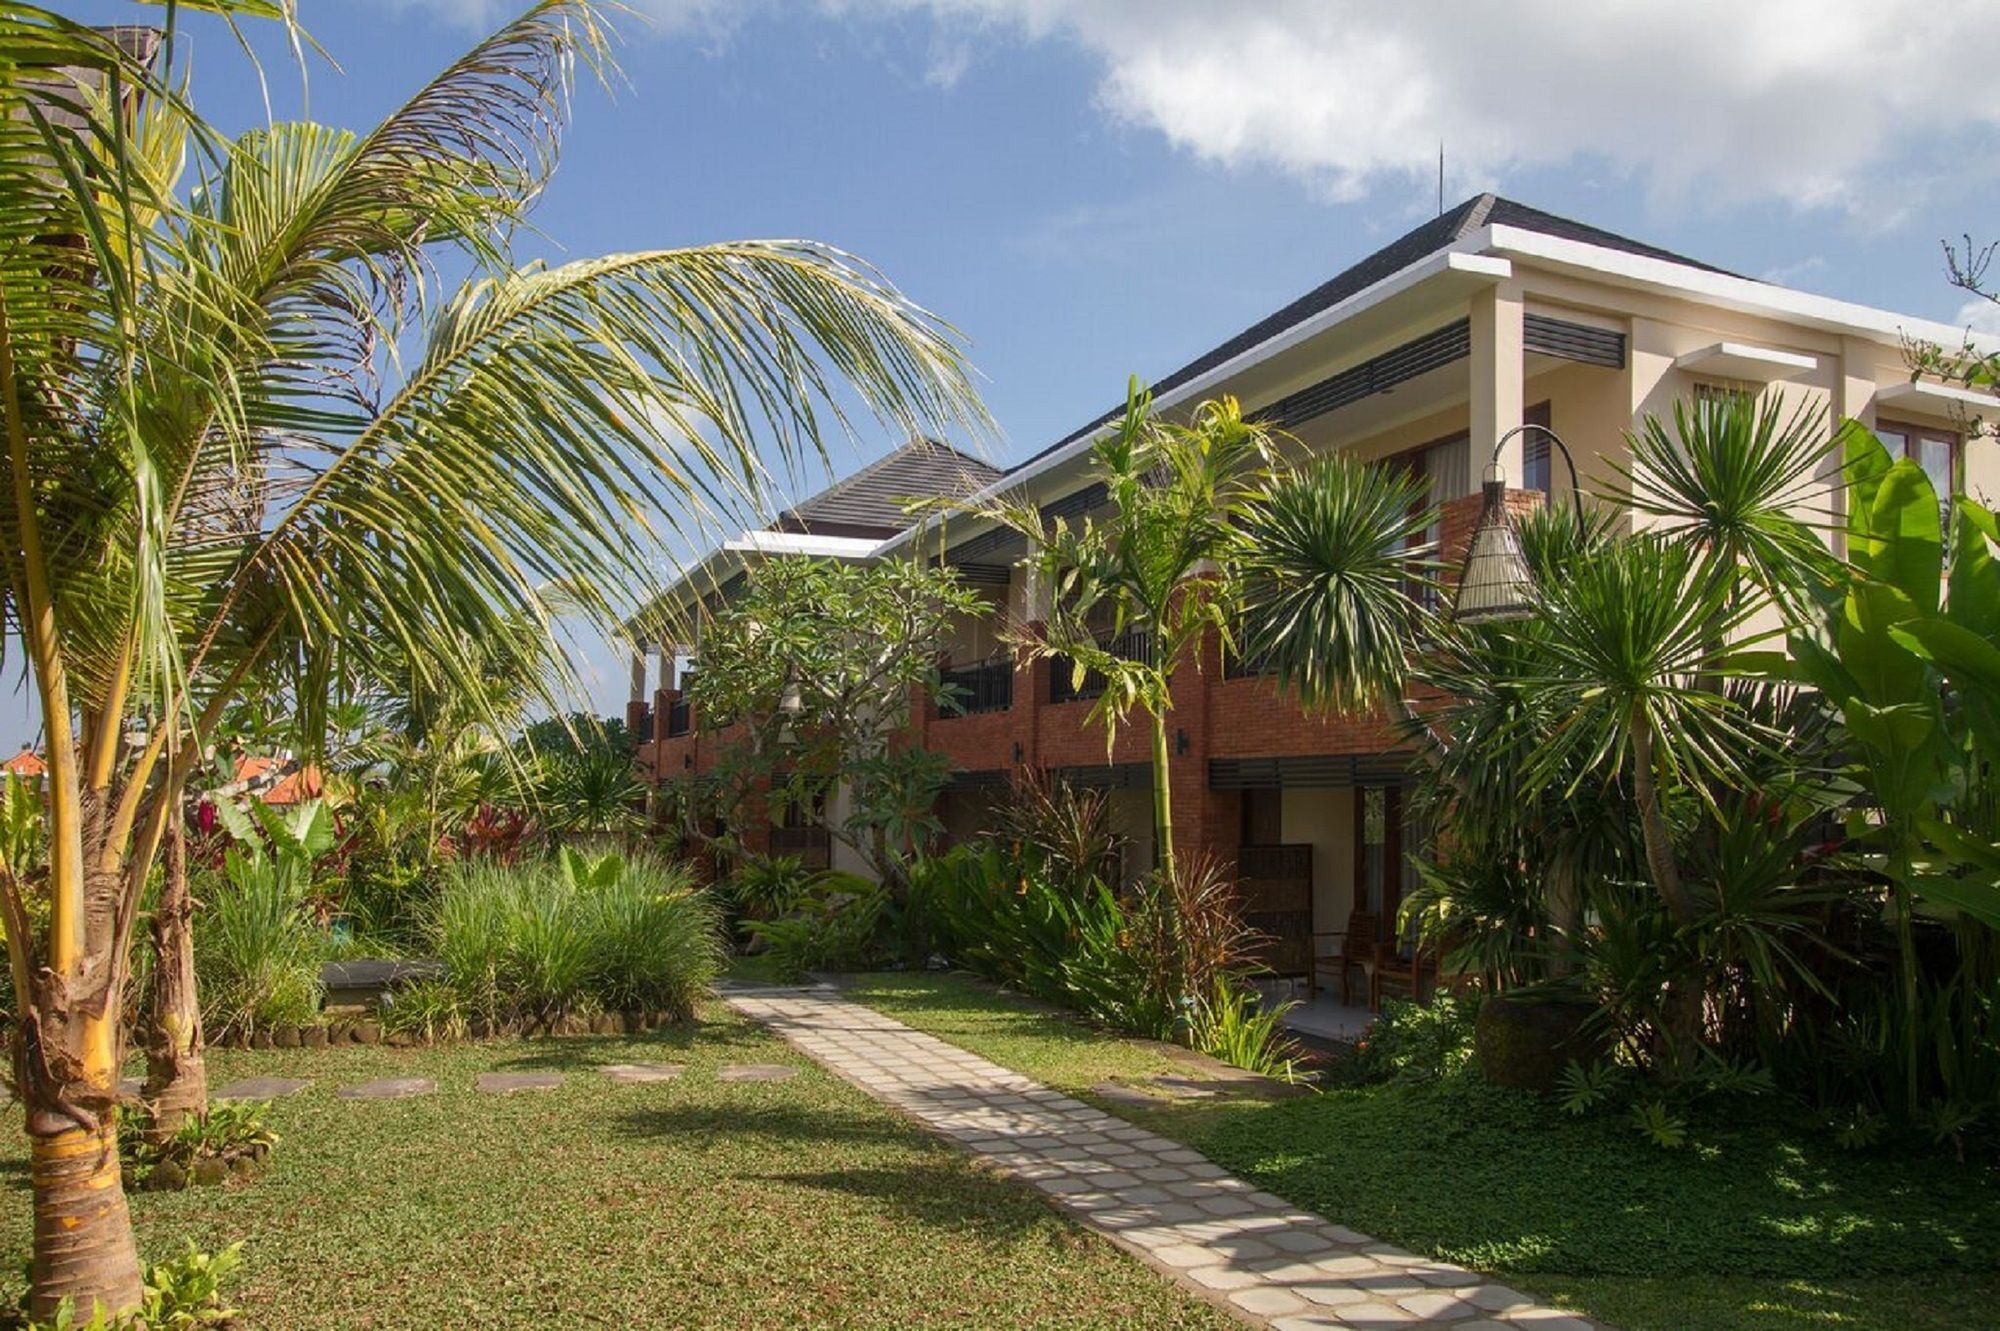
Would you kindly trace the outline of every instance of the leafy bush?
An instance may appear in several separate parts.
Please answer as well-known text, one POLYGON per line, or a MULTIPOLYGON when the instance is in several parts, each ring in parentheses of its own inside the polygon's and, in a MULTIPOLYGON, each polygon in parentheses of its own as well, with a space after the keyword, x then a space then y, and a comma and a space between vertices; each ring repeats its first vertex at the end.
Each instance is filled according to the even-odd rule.
POLYGON ((122 1115, 119 1122, 119 1144, 132 1180, 141 1183, 163 1166, 171 1167, 184 1180, 199 1160, 234 1161, 241 1156, 262 1157, 282 1139, 264 1122, 269 1102, 225 1101, 211 1103, 205 1113, 185 1117, 176 1133, 162 1144, 146 1140, 143 1116, 122 1115))
POLYGON ((1201 1052, 1250 1071, 1288 1082, 1297 1080, 1296 1064, 1303 1051, 1286 1033, 1284 1017, 1291 1004, 1264 1004, 1250 985, 1220 980, 1210 995, 1196 1005, 1193 1016, 1191 1044, 1201 1052))
POLYGON ((814 875, 782 917, 750 924, 755 936, 768 944, 767 955, 776 974, 790 979, 812 970, 848 971, 866 969, 882 963, 892 948, 885 934, 893 914, 888 889, 851 875, 831 872, 814 875))
POLYGON ((609 854, 593 862, 568 849, 556 857, 511 866, 478 861, 456 867, 448 877, 428 932, 462 1012, 495 1023, 546 1021, 590 1008, 653 1009, 685 1017, 719 969, 722 960, 717 912, 682 866, 609 854))
POLYGON ((1217 1056, 1259 1072, 1285 1066, 1293 1054, 1278 1041, 1279 1019, 1273 1014, 1251 1012, 1241 991, 1254 933, 1242 924, 1232 881, 1212 862, 1181 863, 1174 872, 1152 873, 1122 893, 1094 874, 1067 876, 1051 872, 1043 858, 1032 850, 1016 853, 990 843, 979 850, 963 847, 920 863, 912 874, 911 910, 922 912, 940 948, 964 968, 1071 1009, 1105 1026, 1200 1047, 1206 1037, 1217 1056))
POLYGON ((1450 1078, 1464 1068, 1472 1053, 1477 1006, 1441 991, 1425 1003, 1389 999, 1358 1049, 1360 1068, 1373 1079, 1407 1083, 1430 1082, 1450 1078))
POLYGON ((246 1033, 260 1027, 304 1024, 316 1020, 323 996, 319 970, 327 952, 327 936, 319 921, 314 866, 334 847, 333 819, 325 804, 312 800, 284 814, 253 800, 246 811, 225 800, 216 810, 234 841, 224 852, 218 873, 207 875, 194 894, 206 904, 194 919, 194 954, 205 1029, 216 1039, 246 1033))
POLYGON ((190 1331, 194 1328, 222 1326, 232 1323, 239 1313, 222 1302, 221 1288, 241 1264, 241 1241, 213 1254, 200 1251, 190 1242, 185 1253, 168 1261, 148 1264, 144 1271, 142 1302, 137 1311, 114 1317, 100 1307, 88 1321, 79 1320, 72 1304, 66 1299, 52 1322, 38 1322, 26 1317, 24 1292, 22 1331, 190 1331))

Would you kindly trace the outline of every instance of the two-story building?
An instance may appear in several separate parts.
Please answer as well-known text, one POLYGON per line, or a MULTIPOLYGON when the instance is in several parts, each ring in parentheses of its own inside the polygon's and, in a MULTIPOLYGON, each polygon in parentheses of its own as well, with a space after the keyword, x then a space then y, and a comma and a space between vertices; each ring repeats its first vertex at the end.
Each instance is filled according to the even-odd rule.
MULTIPOLYGON (((1446 561, 1462 550, 1478 511, 1480 482, 1498 440, 1524 421, 1551 426, 1569 443, 1586 480, 1605 476, 1627 455, 1625 432, 1683 399, 1713 392, 1771 394, 1870 424, 1889 446, 1919 461, 1940 486, 2000 502, 2000 444, 1970 426, 2000 401, 1910 378, 1906 338, 1959 344, 1964 331, 1745 277, 1486 193, 1425 223, 1154 384, 1156 406, 1168 413, 1225 393, 1312 448, 1394 463, 1426 479, 1444 517, 1431 534, 1446 561)), ((1089 442, 1120 413, 1113 410, 1002 473, 934 445, 906 448, 714 554, 676 589, 692 606, 757 559, 804 553, 851 559, 942 558, 985 593, 995 613, 960 627, 949 657, 963 712, 921 706, 912 717, 913 740, 948 755, 954 775, 941 816, 955 837, 975 832, 1014 770, 1033 767, 1111 789, 1140 868, 1149 860, 1151 760, 1140 728, 1121 733, 1108 757, 1102 732, 1085 724, 1091 681, 1076 689, 1066 666, 1016 664, 997 633, 1003 616, 1032 621, 1037 612, 1017 537, 961 515, 911 522, 891 500, 945 494, 977 500, 1004 493, 1035 502, 1048 518, 1087 513, 1104 498, 1087 473, 1089 442)), ((1229 666, 1214 652, 1175 679, 1169 743, 1177 845, 1235 859, 1260 926, 1304 950, 1312 932, 1337 930, 1358 906, 1389 916, 1406 884, 1404 794, 1411 760, 1381 717, 1306 715, 1277 694, 1270 679, 1229 666)), ((633 719, 645 727, 639 762, 656 782, 703 770, 703 736, 678 693, 694 645, 642 648, 633 666, 633 719)), ((1497 459, 1511 487, 1567 502, 1568 478, 1533 431, 1510 441, 1497 459)), ((1811 502, 1839 511, 1830 462, 1825 487, 1811 502)), ((803 849, 811 831, 777 832, 788 849, 803 849)))

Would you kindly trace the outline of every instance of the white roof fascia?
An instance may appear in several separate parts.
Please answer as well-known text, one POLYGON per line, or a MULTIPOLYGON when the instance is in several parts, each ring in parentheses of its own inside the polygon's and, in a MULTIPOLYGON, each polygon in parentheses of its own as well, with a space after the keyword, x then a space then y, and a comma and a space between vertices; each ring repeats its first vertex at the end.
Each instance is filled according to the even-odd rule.
POLYGON ((1750 382, 1769 383, 1796 378, 1817 368, 1818 357, 1731 341, 1721 341, 1677 357, 1673 363, 1675 368, 1724 379, 1750 382))
POLYGON ((1877 388, 1875 396, 1878 403, 1901 404, 1927 408, 1934 411, 1966 406, 1984 410, 2000 410, 2000 397, 1959 386, 1927 381, 1905 381, 1877 388))
MULTIPOLYGON (((1453 272, 1497 284, 1512 275, 1512 265, 1505 259, 1470 251, 1483 248, 1461 240, 1448 249, 1437 251, 1265 340, 1154 399, 1157 407, 1169 407, 1194 398, 1228 378, 1366 310, 1438 276, 1453 272)), ((1083 454, 1110 426, 1075 439, 1065 447, 996 480, 961 502, 972 507, 1022 486, 1038 476, 1083 454)), ((882 554, 929 530, 932 520, 928 519, 882 542, 882 554)))
POLYGON ((803 556, 842 559, 861 559, 871 555, 881 542, 872 538, 823 536, 787 531, 752 530, 724 543, 721 549, 731 552, 803 556))
POLYGON ((663 589, 659 600, 687 603, 720 586, 728 576, 748 563, 746 556, 797 556, 855 560, 869 559, 881 543, 869 538, 822 536, 785 531, 747 530, 717 546, 663 589))
MULTIPOLYGON (((1542 262, 1626 285, 1686 297, 1742 313, 1765 316, 1899 347, 1906 337, 1957 347, 1967 340, 1967 329, 1730 275, 1505 225, 1490 225, 1469 239, 1484 238, 1484 248, 1508 257, 1542 262)), ((1970 339, 1974 349, 1983 353, 2000 352, 2000 336, 1973 334, 1970 339)))

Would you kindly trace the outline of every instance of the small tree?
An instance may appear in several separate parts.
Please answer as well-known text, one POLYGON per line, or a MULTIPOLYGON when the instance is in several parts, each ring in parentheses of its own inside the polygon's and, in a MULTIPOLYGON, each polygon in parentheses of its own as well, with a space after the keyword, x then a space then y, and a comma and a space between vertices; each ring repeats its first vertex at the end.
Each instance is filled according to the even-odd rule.
POLYGON ((1089 716, 1106 728, 1107 748, 1136 708, 1149 721, 1154 770, 1153 791, 1156 859, 1163 867, 1172 864, 1173 845, 1166 717, 1172 706, 1170 678, 1212 632, 1229 643, 1238 595, 1238 563, 1243 550, 1241 524, 1273 460, 1273 433, 1245 419, 1233 397, 1202 403, 1184 425, 1155 418, 1150 395, 1133 380, 1123 421, 1092 447, 1093 473, 1106 486, 1107 515, 1047 524, 1037 508, 1016 503, 993 504, 983 514, 1020 534, 1028 543, 1031 563, 1054 596, 1043 623, 1021 627, 1017 644, 1032 658, 1067 658, 1079 683, 1091 671, 1107 681, 1089 716), (1135 659, 1114 649, 1110 640, 1130 630, 1145 633, 1145 651, 1135 659))
POLYGON ((704 629, 700 663, 689 690, 697 714, 711 730, 732 721, 742 725, 726 748, 718 773, 735 796, 732 808, 766 782, 777 807, 829 808, 840 787, 847 791, 847 811, 828 825, 829 833, 853 849, 892 890, 901 891, 905 858, 937 825, 932 811, 948 770, 941 755, 898 744, 916 690, 938 693, 941 650, 955 616, 975 614, 983 602, 948 569, 899 560, 866 566, 817 560, 782 560, 760 566, 743 597, 722 609, 704 629))

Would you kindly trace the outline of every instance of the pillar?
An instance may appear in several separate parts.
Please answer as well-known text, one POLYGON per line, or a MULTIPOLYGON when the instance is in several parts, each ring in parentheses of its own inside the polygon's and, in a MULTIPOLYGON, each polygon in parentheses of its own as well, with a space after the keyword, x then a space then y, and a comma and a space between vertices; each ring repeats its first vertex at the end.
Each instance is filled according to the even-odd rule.
MULTIPOLYGON (((1523 302, 1518 287, 1511 282, 1480 290, 1470 300, 1469 419, 1468 457, 1465 472, 1465 493, 1477 493, 1499 437, 1522 423, 1524 384, 1523 302)), ((1508 442, 1499 459, 1509 486, 1524 485, 1524 445, 1518 435, 1508 442)), ((1459 496, 1441 494, 1434 497, 1442 502, 1459 496)))

